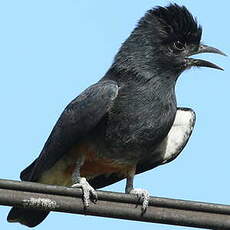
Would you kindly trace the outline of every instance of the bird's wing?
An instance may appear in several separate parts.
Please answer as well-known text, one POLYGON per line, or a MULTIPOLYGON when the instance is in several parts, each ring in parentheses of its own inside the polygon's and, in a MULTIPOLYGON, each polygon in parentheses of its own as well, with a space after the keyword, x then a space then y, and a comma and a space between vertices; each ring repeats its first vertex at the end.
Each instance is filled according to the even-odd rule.
MULTIPOLYGON (((195 113, 192 109, 188 108, 178 108, 175 119, 173 125, 168 134, 152 153, 149 154, 147 158, 141 160, 137 165, 136 170, 136 174, 138 174, 174 160, 181 152, 187 143, 192 133, 195 123, 195 117, 196 119, 195 113)), ((94 188, 100 188, 114 183, 125 178, 121 176, 121 175, 115 173, 108 175, 100 175, 88 181, 94 188)))
POLYGON ((97 125, 101 119, 102 119, 112 106, 114 101, 117 96, 118 92, 118 86, 115 81, 107 80, 105 81, 101 81, 95 84, 88 88, 70 103, 65 109, 58 120, 45 144, 41 153, 37 159, 29 166, 24 170, 22 171, 20 176, 22 180, 32 181, 36 181, 41 174, 43 172, 52 167, 65 153, 69 151, 72 146, 76 143, 97 125))
POLYGON ((165 164, 172 161, 173 160, 179 155, 186 145, 192 133, 193 129, 195 125, 196 116, 194 111, 192 109, 186 108, 178 108, 174 122, 168 134, 149 157, 146 159, 144 159, 138 163, 136 172, 137 174, 151 169, 159 165, 165 164))

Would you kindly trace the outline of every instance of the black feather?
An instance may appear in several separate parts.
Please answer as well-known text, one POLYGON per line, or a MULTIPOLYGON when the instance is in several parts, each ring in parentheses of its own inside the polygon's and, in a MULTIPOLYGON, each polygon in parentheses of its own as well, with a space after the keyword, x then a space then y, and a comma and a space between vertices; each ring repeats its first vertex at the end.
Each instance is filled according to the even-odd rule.
POLYGON ((163 43, 169 43, 173 41, 178 41, 199 44, 201 39, 202 31, 202 27, 198 23, 196 19, 192 15, 185 6, 180 6, 176 4, 170 4, 169 6, 165 7, 158 6, 148 11, 145 16, 141 19, 139 23, 139 27, 146 27, 147 25, 151 26, 152 25, 155 29, 158 28, 163 43), (157 28, 156 26, 156 19, 160 24, 157 28))
POLYGON ((47 211, 43 211, 31 209, 25 209, 13 207, 10 211, 8 215, 7 220, 9 222, 18 222, 29 227, 34 227, 41 223, 47 216, 50 213, 47 211))

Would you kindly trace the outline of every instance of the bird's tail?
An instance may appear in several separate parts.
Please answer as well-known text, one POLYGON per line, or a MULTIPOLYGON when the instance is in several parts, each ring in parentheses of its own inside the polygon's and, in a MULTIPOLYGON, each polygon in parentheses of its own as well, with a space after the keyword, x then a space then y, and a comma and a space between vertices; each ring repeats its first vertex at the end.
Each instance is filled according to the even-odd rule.
MULTIPOLYGON (((28 209, 13 207, 10 211, 8 215, 7 220, 9 222, 18 222, 29 227, 34 227, 41 223, 47 216, 50 213, 47 211, 43 211, 32 209, 28 209)), ((36 163, 36 159, 33 163, 24 170, 21 173, 20 177, 22 181, 32 181, 31 178, 30 179, 34 167, 36 163)))
POLYGON ((26 209, 13 207, 10 211, 8 215, 7 220, 9 222, 18 222, 29 227, 34 227, 41 223, 47 216, 50 213, 47 211, 43 211, 31 209, 26 209))

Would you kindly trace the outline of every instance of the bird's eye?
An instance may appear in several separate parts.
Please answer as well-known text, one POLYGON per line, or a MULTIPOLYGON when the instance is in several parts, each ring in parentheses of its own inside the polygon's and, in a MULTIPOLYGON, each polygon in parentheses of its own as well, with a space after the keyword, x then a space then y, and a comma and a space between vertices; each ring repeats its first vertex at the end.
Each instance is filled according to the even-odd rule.
POLYGON ((173 43, 173 46, 174 50, 181 51, 185 50, 183 49, 185 48, 183 43, 179 41, 177 41, 173 43))

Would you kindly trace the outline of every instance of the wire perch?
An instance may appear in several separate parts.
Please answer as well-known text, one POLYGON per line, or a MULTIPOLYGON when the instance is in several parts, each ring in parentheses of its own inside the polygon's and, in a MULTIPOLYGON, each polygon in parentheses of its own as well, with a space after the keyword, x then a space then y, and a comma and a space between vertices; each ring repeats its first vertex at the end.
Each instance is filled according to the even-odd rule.
POLYGON ((21 207, 51 211, 63 212, 98 216, 131 220, 158 223, 192 227, 212 229, 222 229, 220 230, 230 229, 230 205, 226 205, 189 201, 173 199, 153 197, 150 198, 149 206, 144 215, 141 215, 141 205, 137 205, 136 197, 133 195, 111 192, 98 191, 98 200, 96 204, 91 203, 88 209, 84 210, 82 199, 82 193, 80 189, 57 186, 46 185, 37 183, 8 180, 0 179, 0 205, 21 207))

